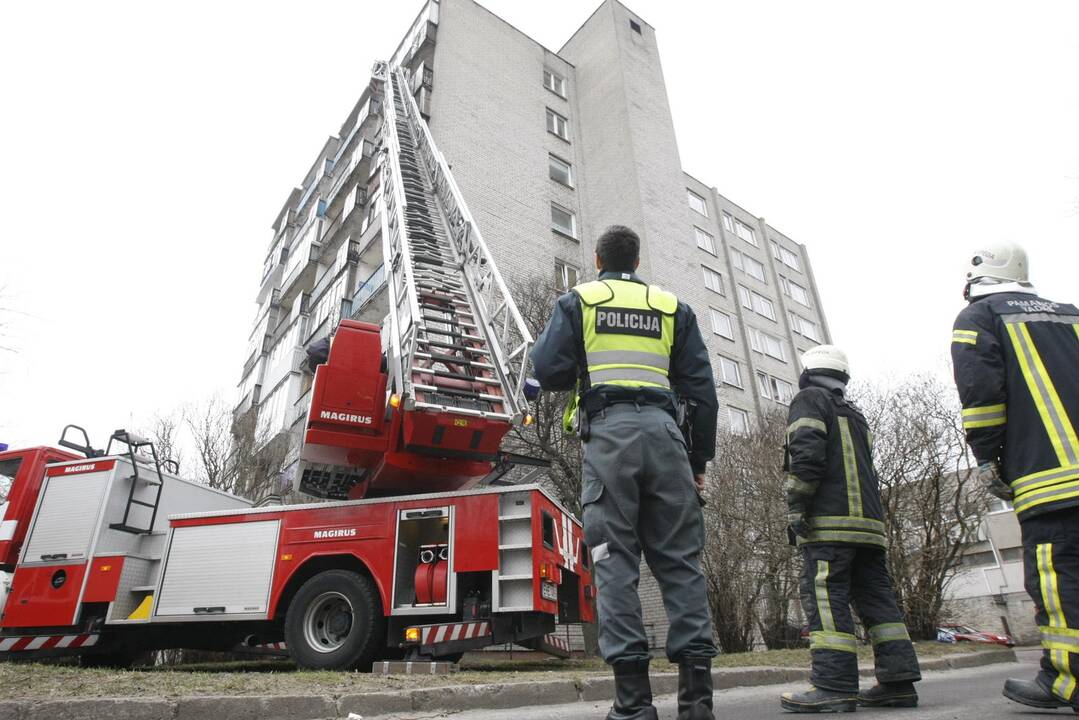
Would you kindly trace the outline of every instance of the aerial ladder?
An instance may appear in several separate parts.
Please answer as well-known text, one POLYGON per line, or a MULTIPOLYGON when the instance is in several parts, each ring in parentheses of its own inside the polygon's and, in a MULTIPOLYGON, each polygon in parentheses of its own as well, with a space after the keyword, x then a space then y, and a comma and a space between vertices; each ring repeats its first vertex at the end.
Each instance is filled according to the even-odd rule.
POLYGON ((531 423, 525 392, 531 336, 450 171, 412 97, 403 69, 376 65, 375 82, 384 86, 380 210, 390 312, 383 328, 346 319, 337 330, 327 363, 317 369, 302 458, 306 462, 300 487, 309 494, 338 499, 406 492, 464 490, 490 474, 495 466, 505 467, 506 454, 499 452, 502 439, 513 426, 531 423))

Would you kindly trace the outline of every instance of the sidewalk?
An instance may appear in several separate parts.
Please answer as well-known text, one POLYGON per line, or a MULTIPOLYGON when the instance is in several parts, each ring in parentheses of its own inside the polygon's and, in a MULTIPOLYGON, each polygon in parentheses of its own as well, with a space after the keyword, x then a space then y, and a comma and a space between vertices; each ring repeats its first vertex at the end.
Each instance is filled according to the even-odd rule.
MULTIPOLYGON (((422 688, 398 691, 335 695, 236 696, 38 699, 0 701, 0 720, 202 720, 206 718, 221 720, 336 720, 354 712, 368 720, 387 713, 442 710, 447 711, 490 710, 604 700, 612 698, 613 680, 608 675, 571 680, 478 684, 422 688)), ((799 668, 755 667, 713 670, 715 689, 724 689, 806 681, 807 670, 799 668)), ((1002 649, 957 654, 925 659, 922 663, 923 670, 941 670, 967 668, 1016 661, 1014 650, 1002 649)), ((659 695, 677 692, 677 673, 656 673, 652 681, 654 694, 659 695)), ((862 666, 861 674, 872 676, 872 667, 862 666)))

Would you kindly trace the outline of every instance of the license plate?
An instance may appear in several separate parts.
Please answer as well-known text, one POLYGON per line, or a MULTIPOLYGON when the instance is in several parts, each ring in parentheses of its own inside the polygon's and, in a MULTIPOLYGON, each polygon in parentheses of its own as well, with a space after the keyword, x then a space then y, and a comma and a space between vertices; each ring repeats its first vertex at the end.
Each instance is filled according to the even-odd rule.
POLYGON ((541 585, 541 597, 546 600, 557 601, 558 596, 557 587, 554 583, 544 582, 541 585))

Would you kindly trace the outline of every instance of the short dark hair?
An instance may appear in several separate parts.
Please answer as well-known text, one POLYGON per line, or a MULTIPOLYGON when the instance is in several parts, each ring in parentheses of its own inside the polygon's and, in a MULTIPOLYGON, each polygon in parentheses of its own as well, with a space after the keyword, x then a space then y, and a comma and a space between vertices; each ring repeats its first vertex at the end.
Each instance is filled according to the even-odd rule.
POLYGON ((616 272, 634 272, 638 261, 640 249, 640 238, 633 230, 625 226, 617 225, 612 225, 605 230, 598 240, 596 246, 596 254, 599 258, 602 270, 616 272))

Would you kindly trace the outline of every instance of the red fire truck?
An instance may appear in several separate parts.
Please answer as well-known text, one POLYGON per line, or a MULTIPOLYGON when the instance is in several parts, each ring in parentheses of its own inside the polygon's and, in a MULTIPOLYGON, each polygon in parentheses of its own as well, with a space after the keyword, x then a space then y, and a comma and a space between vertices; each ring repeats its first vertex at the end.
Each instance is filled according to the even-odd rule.
POLYGON ((344 319, 338 326, 326 362, 317 367, 301 456, 300 488, 323 502, 261 506, 170 474, 150 442, 119 429, 104 452, 95 448, 79 427, 64 428, 59 449, 42 447, 0 453, 0 472, 12 480, 7 504, 0 508, 0 658, 79 654, 84 663, 122 664, 141 651, 168 648, 225 649, 282 644, 303 668, 364 668, 380 657, 451 658, 470 649, 511 642, 560 655, 569 654, 555 624, 594 621, 594 588, 579 522, 538 484, 504 484, 507 468, 524 459, 501 450, 510 429, 529 424, 526 373, 531 338, 408 88, 407 70, 377 64, 371 82, 382 101, 381 150, 368 161, 382 188, 373 201, 380 215, 390 312, 382 327, 344 319))

